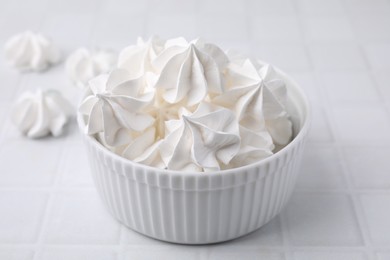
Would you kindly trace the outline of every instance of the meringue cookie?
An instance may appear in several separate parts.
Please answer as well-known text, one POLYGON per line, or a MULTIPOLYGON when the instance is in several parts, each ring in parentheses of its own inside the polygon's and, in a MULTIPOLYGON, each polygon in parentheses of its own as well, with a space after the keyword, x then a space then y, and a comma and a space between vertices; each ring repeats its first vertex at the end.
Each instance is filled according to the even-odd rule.
POLYGON ((213 99, 215 103, 234 110, 237 117, 241 125, 254 131, 271 135, 274 142, 280 145, 285 145, 290 141, 292 134, 292 125, 285 108, 285 104, 287 96, 285 83, 280 79, 271 66, 265 65, 258 70, 248 58, 239 65, 235 64, 229 64, 226 74, 227 82, 230 89, 213 99), (265 128, 269 132, 264 132, 265 128))
POLYGON ((83 88, 86 86, 89 80, 99 75, 99 74, 106 73, 113 69, 116 62, 116 56, 113 52, 104 50, 89 50, 85 48, 80 48, 75 51, 67 58, 65 66, 66 71, 69 77, 78 87, 83 88))
POLYGON ((162 140, 156 141, 156 129, 153 127, 151 127, 137 137, 129 143, 121 154, 122 156, 135 162, 161 168, 165 168, 159 152, 159 147, 162 141, 162 140))
POLYGON ((196 111, 190 115, 183 115, 180 120, 171 120, 166 122, 167 130, 167 135, 160 146, 162 158, 168 169, 177 170, 207 171, 214 170, 219 170, 223 164, 227 165, 230 161, 237 153, 240 147, 239 125, 234 115, 230 110, 220 107, 205 103, 201 103, 196 111))
POLYGON ((240 126, 241 147, 239 151, 233 158, 230 162, 228 168, 234 168, 253 163, 259 161, 272 155, 275 147, 272 140, 271 136, 265 130, 258 132, 253 131, 242 126, 240 126))
POLYGON ((157 73, 156 69, 152 64, 153 60, 159 55, 164 48, 164 41, 157 37, 153 37, 145 42, 142 38, 138 38, 137 45, 128 47, 122 50, 119 55, 118 60, 118 68, 120 68, 128 70, 130 78, 136 78, 141 77, 144 73, 148 72, 157 73))
POLYGON ((165 64, 157 60, 160 59, 166 59, 166 56, 173 56, 169 58, 161 72, 159 79, 156 84, 156 87, 164 90, 163 98, 170 103, 176 103, 186 98, 187 102, 189 106, 195 105, 203 100, 209 92, 214 93, 222 93, 222 84, 220 74, 219 67, 215 60, 208 54, 198 49, 192 42, 190 45, 181 52, 177 53, 178 48, 172 47, 166 50, 157 59, 156 63, 165 64))
POLYGON ((16 102, 12 115, 12 120, 21 132, 31 138, 39 138, 51 134, 54 136, 58 136, 62 134, 64 127, 73 113, 73 109, 69 102, 63 98, 61 94, 54 90, 49 90, 45 91, 39 90, 36 93, 28 92, 23 93, 16 102))
POLYGON ((107 149, 137 163, 172 170, 206 172, 238 167, 258 161, 270 156, 289 142, 292 137, 292 126, 287 109, 287 89, 282 77, 267 64, 232 53, 226 53, 216 46, 198 39, 190 42, 181 37, 166 41, 153 37, 147 41, 139 40, 136 46, 127 47, 120 53, 117 66, 110 74, 102 75, 90 81, 91 94, 85 98, 80 108, 86 127, 86 133, 95 136, 107 149))
POLYGON ((142 131, 149 127, 153 124, 154 120, 150 115, 143 113, 140 110, 148 105, 152 101, 154 93, 144 92, 146 82, 145 77, 134 79, 130 79, 128 71, 121 69, 115 69, 109 74, 103 74, 89 81, 89 85, 93 95, 86 96, 79 109, 80 113, 86 116, 87 123, 86 134, 95 134, 100 132, 104 132, 104 139, 107 144, 111 146, 120 146, 129 143, 132 139, 131 131, 142 131))
POLYGON ((5 47, 5 55, 10 64, 20 70, 25 71, 41 71, 47 69, 51 65, 59 62, 60 58, 60 53, 56 46, 54 46, 52 42, 42 35, 38 33, 28 31, 23 33, 18 34, 12 37, 6 42, 5 47))

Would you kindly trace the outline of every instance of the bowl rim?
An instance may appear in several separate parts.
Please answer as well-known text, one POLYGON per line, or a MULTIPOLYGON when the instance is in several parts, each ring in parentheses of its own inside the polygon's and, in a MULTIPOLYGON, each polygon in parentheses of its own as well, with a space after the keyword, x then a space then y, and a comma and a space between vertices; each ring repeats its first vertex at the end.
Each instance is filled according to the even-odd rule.
POLYGON ((131 166, 133 168, 143 168, 143 169, 155 172, 155 174, 168 175, 172 177, 184 177, 201 178, 213 176, 218 176, 233 175, 242 172, 244 172, 250 169, 261 167, 279 159, 284 156, 300 142, 305 138, 311 123, 311 107, 306 94, 298 84, 297 82, 277 67, 273 66, 276 72, 282 76, 287 82, 288 87, 293 88, 300 100, 304 113, 303 117, 299 118, 303 120, 298 133, 288 144, 278 151, 270 156, 259 161, 238 167, 209 172, 185 171, 163 169, 139 163, 132 161, 113 152, 108 149, 95 138, 94 136, 86 134, 84 130, 85 125, 82 119, 82 115, 77 111, 77 118, 79 129, 86 140, 99 150, 113 158, 114 160, 119 161, 123 164, 131 166))

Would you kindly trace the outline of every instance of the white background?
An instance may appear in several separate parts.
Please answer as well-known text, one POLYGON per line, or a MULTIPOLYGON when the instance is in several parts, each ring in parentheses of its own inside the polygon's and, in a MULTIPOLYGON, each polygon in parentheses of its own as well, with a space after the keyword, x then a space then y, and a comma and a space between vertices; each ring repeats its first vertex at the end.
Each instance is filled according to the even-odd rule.
POLYGON ((117 50, 135 42, 137 36, 147 37, 156 34, 165 38, 179 36, 191 38, 200 36, 225 48, 233 48, 276 65, 295 78, 307 92, 313 108, 313 120, 312 129, 296 191, 283 213, 261 229, 243 238, 223 244, 208 246, 180 246, 152 240, 136 233, 119 224, 108 214, 97 196, 90 176, 85 154, 75 122, 68 127, 66 135, 57 139, 28 140, 19 134, 9 120, 12 101, 23 91, 39 88, 57 88, 76 105, 80 90, 72 86, 64 73, 63 62, 44 73, 19 73, 6 64, 1 54, 0 63, 0 259, 51 259, 105 259, 255 259, 315 260, 319 259, 346 260, 390 260, 390 1, 386 0, 236 0, 148 1, 36 0, 0 0, 0 45, 13 34, 30 29, 46 34, 62 49, 65 58, 73 49, 83 46, 110 48, 117 50))

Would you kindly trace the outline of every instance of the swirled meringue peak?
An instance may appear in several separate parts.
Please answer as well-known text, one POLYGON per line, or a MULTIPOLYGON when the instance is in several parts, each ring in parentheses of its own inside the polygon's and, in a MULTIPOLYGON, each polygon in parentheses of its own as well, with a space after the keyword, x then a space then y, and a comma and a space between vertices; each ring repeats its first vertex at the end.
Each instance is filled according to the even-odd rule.
POLYGON ((89 81, 89 84, 92 94, 86 97, 80 107, 80 112, 87 117, 87 125, 86 132, 89 134, 95 134, 100 132, 104 132, 104 141, 111 146, 117 146, 124 145, 132 140, 132 131, 138 132, 142 131, 151 126, 154 121, 153 117, 145 113, 142 113, 142 109, 152 101, 154 93, 150 92, 145 92, 146 75, 135 79, 130 78, 127 70, 119 69, 115 69, 109 74, 103 74, 89 81))
POLYGON ((48 39, 44 36, 38 33, 34 33, 27 30, 26 32, 18 34, 12 37, 6 42, 5 47, 5 56, 9 63, 16 68, 22 71, 42 71, 46 69, 51 65, 59 62, 60 58, 60 53, 57 47, 48 39))
POLYGON ((130 77, 135 78, 142 76, 145 72, 151 72, 156 73, 156 69, 152 64, 152 62, 161 52, 164 48, 165 41, 164 41, 157 37, 151 37, 148 41, 144 41, 142 38, 138 38, 137 45, 128 46, 120 52, 118 59, 118 68, 128 69, 130 77))
MULTIPOLYGON (((186 45, 174 45, 170 41, 168 46, 154 62, 157 68, 161 68, 161 73, 155 87, 163 90, 163 99, 169 103, 177 103, 185 99, 189 106, 200 103, 210 93, 215 95, 222 93, 223 89, 221 77, 221 69, 227 64, 227 58, 223 52, 216 46, 211 44, 203 44, 198 41, 194 41, 186 45)), ((183 44, 183 40, 179 42, 183 44)))
POLYGON ((87 134, 93 135, 110 150, 132 161, 168 170, 208 172, 238 167, 253 163, 272 155, 292 140, 292 124, 286 107, 287 103, 288 89, 282 76, 270 65, 236 54, 226 53, 217 46, 198 39, 191 41, 180 38, 165 40, 153 37, 146 41, 139 39, 137 45, 127 47, 120 52, 117 67, 111 73, 100 75, 89 81, 89 92, 85 97, 79 109, 85 124, 87 134))
POLYGON ((168 169, 177 170, 185 170, 208 171, 221 169, 221 164, 227 165, 230 161, 237 153, 240 146, 239 125, 232 111, 224 108, 205 103, 201 103, 193 114, 187 115, 182 115, 181 119, 177 120, 172 120, 167 122, 167 135, 161 146, 161 155, 168 169))
POLYGON ((65 99, 64 99, 60 93, 54 90, 48 90, 44 91, 39 89, 36 93, 28 92, 23 93, 16 102, 15 106, 12 113, 12 120, 19 130, 28 137, 33 138, 39 138, 50 134, 56 137, 62 134, 64 127, 73 113, 73 109, 69 102, 65 99))
POLYGON ((292 124, 285 108, 287 96, 287 91, 284 81, 276 73, 270 65, 265 65, 257 69, 255 65, 248 59, 239 64, 232 63, 227 70, 227 75, 226 80, 229 85, 229 89, 222 94, 214 98, 213 102, 234 110, 236 115, 243 126, 253 131, 271 135, 275 143, 282 145, 286 145, 290 140, 292 136, 292 124), (263 129, 267 129, 266 133, 263 129))
POLYGON ((103 73, 107 73, 116 66, 115 65, 117 59, 115 53, 111 51, 105 50, 90 50, 86 48, 80 48, 75 51, 67 58, 65 66, 69 78, 73 81, 75 85, 83 89, 87 84, 89 80, 103 73))

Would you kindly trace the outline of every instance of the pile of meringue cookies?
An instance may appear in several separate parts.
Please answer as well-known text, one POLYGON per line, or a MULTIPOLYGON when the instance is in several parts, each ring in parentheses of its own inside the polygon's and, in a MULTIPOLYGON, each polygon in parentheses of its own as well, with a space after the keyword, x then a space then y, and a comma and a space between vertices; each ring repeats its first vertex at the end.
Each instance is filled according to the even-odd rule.
MULTIPOLYGON (((18 98, 15 104, 12 115, 12 119, 15 124, 22 133, 31 138, 40 138, 51 134, 56 137, 62 134, 65 126, 74 115, 74 110, 68 101, 56 90, 46 90, 38 89, 36 92, 26 91, 18 98)), ((9 64, 22 72, 44 72, 51 66, 61 62, 61 53, 58 47, 53 44, 49 39, 38 33, 34 33, 30 31, 26 31, 10 38, 5 45, 5 57, 9 64)), ((113 68, 116 61, 116 56, 112 51, 100 50, 89 50, 85 48, 80 48, 75 51, 67 58, 65 67, 67 73, 76 86, 83 88, 87 85, 88 80, 102 73, 107 72, 113 68)))
MULTIPOLYGON (((82 89, 83 100, 79 108, 79 115, 85 126, 85 132, 95 138, 109 150, 134 162, 163 169, 194 172, 209 172, 239 167, 253 163, 268 157, 289 143, 292 138, 292 124, 286 106, 288 92, 282 76, 269 65, 231 52, 225 52, 215 45, 197 39, 189 42, 182 38, 167 40, 153 37, 147 41, 139 39, 136 45, 128 46, 120 52, 117 58, 112 52, 81 49, 74 52, 66 61, 66 71, 74 83, 82 89)), ((59 135, 71 114, 68 103, 58 92, 49 91, 41 92, 35 94, 25 93, 17 102, 14 112, 15 123, 23 133, 30 137, 40 137, 48 134, 59 135)), ((41 35, 28 32, 14 37, 6 44, 6 57, 18 69, 36 71, 43 70, 59 60, 59 54, 50 41, 41 35)))

